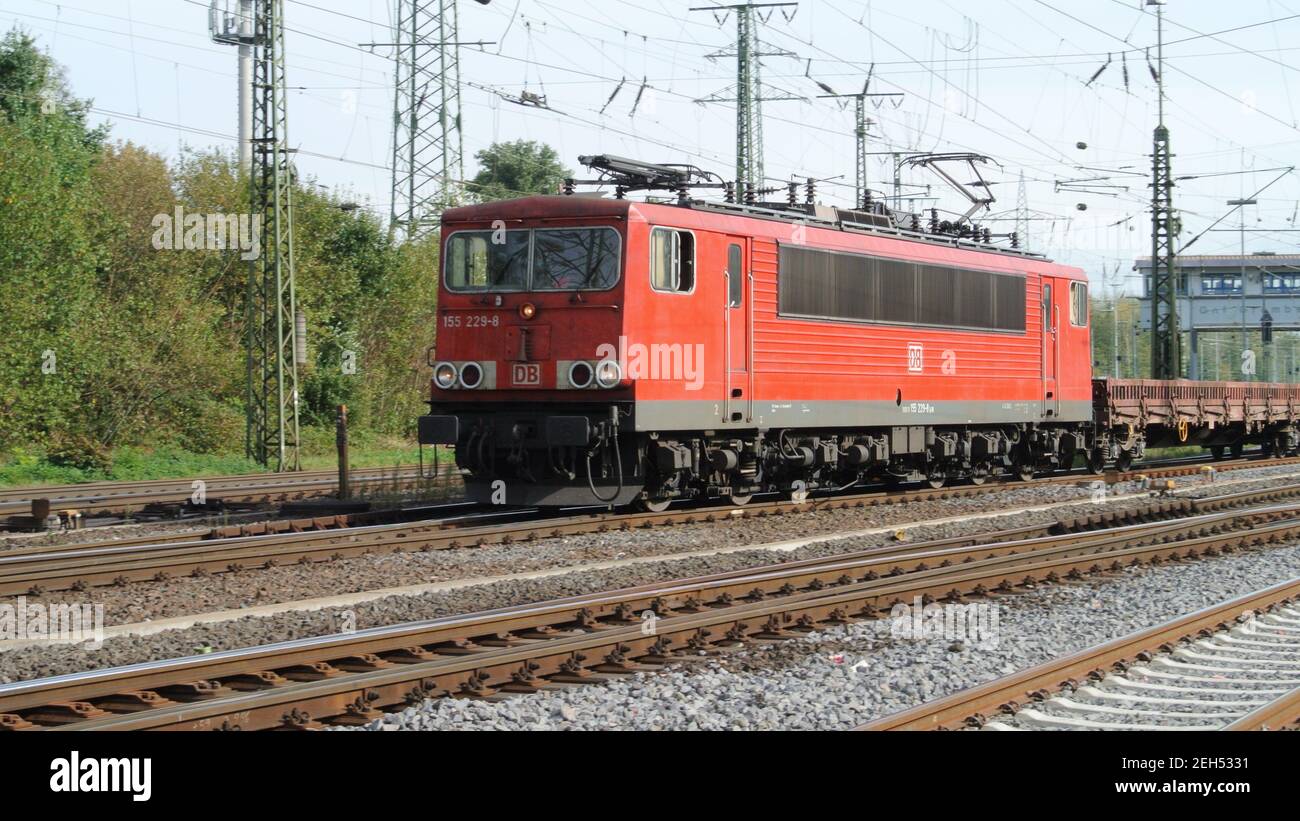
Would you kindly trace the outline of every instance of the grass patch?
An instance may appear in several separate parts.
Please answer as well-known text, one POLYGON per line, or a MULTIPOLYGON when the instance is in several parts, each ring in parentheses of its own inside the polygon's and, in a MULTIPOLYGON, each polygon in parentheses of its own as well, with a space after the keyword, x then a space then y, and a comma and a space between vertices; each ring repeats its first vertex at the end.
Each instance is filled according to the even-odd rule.
MULTIPOLYGON (((107 469, 93 469, 74 466, 53 461, 44 453, 19 451, 0 455, 0 487, 69 484, 100 481, 131 481, 261 473, 265 470, 240 452, 211 454, 191 452, 179 447, 163 446, 150 448, 132 446, 119 448, 112 452, 107 469)), ((348 451, 353 468, 409 468, 419 464, 419 450, 415 443, 393 437, 382 437, 361 433, 353 433, 348 451)), ((301 437, 301 462, 303 470, 328 470, 337 468, 334 430, 303 429, 301 437)), ((453 458, 449 448, 439 448, 440 461, 448 463, 453 458)), ((427 446, 424 450, 425 466, 431 465, 433 449, 427 446)))

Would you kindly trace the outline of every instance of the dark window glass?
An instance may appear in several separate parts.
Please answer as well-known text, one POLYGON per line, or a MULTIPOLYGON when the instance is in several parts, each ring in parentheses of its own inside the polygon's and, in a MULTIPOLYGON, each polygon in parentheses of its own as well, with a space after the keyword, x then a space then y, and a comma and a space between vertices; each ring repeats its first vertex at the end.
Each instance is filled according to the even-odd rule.
POLYGON ((510 291, 527 289, 530 231, 522 230, 504 231, 503 242, 493 242, 493 231, 464 231, 453 234, 447 242, 447 258, 443 267, 447 288, 456 291, 510 291))
POLYGON ((730 307, 737 307, 742 304, 743 294, 743 276, 742 249, 740 245, 731 244, 728 251, 728 303, 730 307))
POLYGON ((778 295, 780 314, 833 319, 989 330, 1023 331, 1025 327, 1025 277, 792 246, 781 246, 778 295))
POLYGON ((608 228, 585 228, 581 229, 551 229, 535 231, 533 259, 533 290, 608 289, 617 282, 619 267, 619 238, 617 232, 608 228))

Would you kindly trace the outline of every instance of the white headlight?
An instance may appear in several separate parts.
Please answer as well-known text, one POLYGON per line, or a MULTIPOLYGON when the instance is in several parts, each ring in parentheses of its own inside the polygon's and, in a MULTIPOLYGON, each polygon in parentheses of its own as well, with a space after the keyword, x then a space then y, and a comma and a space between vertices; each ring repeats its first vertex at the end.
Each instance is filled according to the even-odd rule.
POLYGON ((440 362, 435 365, 433 373, 433 378, 436 385, 440 388, 445 390, 451 388, 455 385, 457 377, 457 372, 455 366, 449 362, 440 362))
POLYGON ((595 377, 597 384, 606 389, 615 387, 621 382, 623 374, 620 366, 617 361, 611 359, 602 361, 596 365, 595 377))

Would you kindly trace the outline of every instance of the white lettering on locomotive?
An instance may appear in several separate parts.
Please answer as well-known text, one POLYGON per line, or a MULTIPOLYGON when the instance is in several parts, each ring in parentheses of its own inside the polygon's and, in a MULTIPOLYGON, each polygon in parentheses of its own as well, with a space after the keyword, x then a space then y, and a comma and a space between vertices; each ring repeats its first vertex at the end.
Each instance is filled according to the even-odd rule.
POLYGON ((540 385, 541 378, 540 371, 540 365, 536 363, 514 363, 511 368, 511 383, 515 386, 533 386, 540 385))

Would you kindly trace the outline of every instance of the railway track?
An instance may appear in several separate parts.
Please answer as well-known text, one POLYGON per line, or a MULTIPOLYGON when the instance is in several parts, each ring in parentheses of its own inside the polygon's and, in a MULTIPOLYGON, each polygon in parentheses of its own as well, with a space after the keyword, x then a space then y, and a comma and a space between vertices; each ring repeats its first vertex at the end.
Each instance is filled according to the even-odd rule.
MULTIPOLYGON (((0 489, 0 516, 30 513, 33 499, 49 499, 51 513, 73 510, 88 514, 105 515, 136 511, 152 504, 177 504, 187 502, 195 492, 194 481, 202 481, 209 502, 221 501, 229 503, 269 503, 331 495, 337 492, 337 470, 308 471, 127 482, 104 482, 0 489)), ((359 488, 380 487, 387 483, 413 485, 422 481, 416 469, 369 468, 352 470, 351 482, 359 488)))
MULTIPOLYGON (((121 514, 155 504, 179 504, 188 501, 194 492, 193 481, 203 480, 208 501, 222 501, 230 503, 271 503, 326 496, 337 492, 337 471, 321 470, 290 473, 242 475, 126 482, 109 482, 0 488, 0 516, 28 514, 34 499, 49 499, 51 513, 73 511, 98 515, 121 514)), ((1193 474, 1207 464, 1226 471, 1242 468, 1300 463, 1299 456, 1280 458, 1244 458, 1213 462, 1202 458, 1185 458, 1152 462, 1122 474, 1111 472, 1106 477, 1148 475, 1154 477, 1173 477, 1193 474)), ((384 468, 353 470, 351 480, 362 488, 395 482, 409 486, 421 482, 415 469, 396 471, 384 468)), ((1045 478, 1036 481, 1076 481, 1087 476, 1083 472, 1045 478)), ((948 488, 944 492, 958 492, 976 487, 972 486, 948 488)), ((449 471, 438 478, 441 483, 451 483, 449 471)))
MULTIPOLYGON (((304 521, 265 535, 207 539, 200 532, 181 538, 158 536, 87 544, 13 549, 0 554, 0 595, 39 595, 50 592, 145 581, 160 581, 183 575, 208 575, 289 564, 327 561, 379 553, 408 552, 533 541, 542 538, 713 521, 723 518, 794 514, 803 512, 976 495, 990 491, 989 486, 970 486, 948 489, 856 494, 805 502, 762 502, 741 508, 690 510, 661 513, 627 513, 591 512, 565 516, 524 510, 466 513, 464 503, 443 505, 449 516, 421 521, 368 526, 330 527, 331 522, 304 521)), ((1273 503, 1300 497, 1300 484, 1192 500, 1158 501, 1138 511, 1100 513, 1059 523, 1059 531, 1091 530, 1135 521, 1165 519, 1194 513, 1273 503)))
POLYGON ((1214 730, 1300 729, 1300 578, 1177 618, 1164 624, 960 692, 942 699, 862 725, 860 730, 987 729, 1120 730, 1214 730))
POLYGON ((390 710, 429 697, 490 698, 592 682, 759 641, 779 641, 826 626, 886 615, 896 603, 1009 595, 1041 585, 1118 572, 1131 565, 1187 560, 1300 538, 1300 521, 1291 504, 1261 510, 1211 513, 1077 534, 1049 535, 1016 532, 888 547, 444 618, 0 686, 0 726, 8 729, 65 728, 104 729, 240 729, 301 728, 367 722, 390 710))

